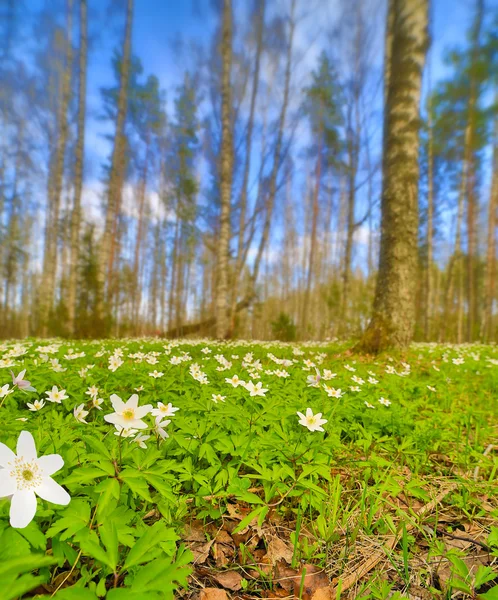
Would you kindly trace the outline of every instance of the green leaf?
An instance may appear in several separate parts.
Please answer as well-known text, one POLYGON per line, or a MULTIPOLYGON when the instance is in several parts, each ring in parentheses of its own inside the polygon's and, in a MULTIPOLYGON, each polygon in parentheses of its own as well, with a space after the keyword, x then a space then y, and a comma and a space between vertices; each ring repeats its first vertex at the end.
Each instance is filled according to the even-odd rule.
POLYGON ((498 600, 498 586, 495 586, 486 592, 482 594, 478 594, 477 598, 480 600, 498 600))
POLYGON ((166 528, 165 524, 159 521, 145 530, 130 551, 126 559, 124 566, 122 570, 127 570, 135 566, 143 563, 151 559, 150 553, 155 547, 157 549, 158 544, 170 540, 176 540, 177 537, 173 530, 166 528))
POLYGON ((106 513, 109 507, 113 508, 118 503, 121 489, 118 480, 114 478, 109 478, 104 480, 95 486, 95 491, 100 493, 97 509, 97 514, 99 518, 106 513))
POLYGON ((111 519, 107 519, 99 528, 100 537, 106 548, 107 554, 112 565, 112 570, 115 571, 117 566, 119 557, 118 550, 118 538, 116 528, 113 521, 111 519))
POLYGON ((79 485, 93 481, 98 478, 105 476, 107 477, 107 473, 99 467, 93 466, 95 467, 85 467, 74 469, 74 471, 64 480, 63 484, 67 486, 79 485))
POLYGON ((54 596, 54 600, 97 600, 97 595, 91 590, 75 586, 62 589, 54 596))
POLYGON ((101 546, 97 535, 95 531, 87 529, 78 536, 78 540, 80 544, 81 549, 84 554, 93 558, 100 562, 101 564, 106 565, 113 571, 115 570, 115 565, 113 561, 106 551, 101 546))
POLYGON ((257 517, 266 509, 267 511, 268 507, 266 505, 258 507, 247 515, 244 519, 242 519, 238 526, 234 529, 233 533, 237 533, 243 530, 257 517))

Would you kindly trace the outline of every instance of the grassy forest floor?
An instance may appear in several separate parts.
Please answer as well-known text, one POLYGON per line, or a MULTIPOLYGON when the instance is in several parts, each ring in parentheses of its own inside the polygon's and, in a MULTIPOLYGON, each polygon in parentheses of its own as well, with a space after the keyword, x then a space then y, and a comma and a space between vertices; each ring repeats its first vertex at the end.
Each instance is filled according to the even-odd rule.
MULTIPOLYGON (((0 344, 0 441, 14 451, 21 431, 31 431, 39 456, 58 453, 65 462, 51 477, 68 491, 72 500, 66 507, 38 498, 36 515, 24 529, 10 526, 9 519, 22 501, 6 487, 6 471, 0 473, 0 519, 0 598, 52 597, 61 600, 197 598, 207 600, 298 597, 307 600, 346 598, 498 598, 498 347, 415 345, 403 356, 364 357, 347 354, 348 344, 289 345, 276 343, 143 340, 74 342, 32 340, 0 344), (14 382, 9 372, 27 371, 14 382), (37 391, 25 391, 27 379, 37 391)), ((1 446, 0 466, 7 470, 9 451, 1 446)), ((29 472, 24 485, 33 483, 29 472)))

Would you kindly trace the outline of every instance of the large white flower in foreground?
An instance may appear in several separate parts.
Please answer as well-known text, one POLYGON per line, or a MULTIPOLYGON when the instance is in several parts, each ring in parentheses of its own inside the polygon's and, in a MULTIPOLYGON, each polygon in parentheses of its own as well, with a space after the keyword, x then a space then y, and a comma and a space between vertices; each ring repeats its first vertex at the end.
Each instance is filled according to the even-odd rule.
POLYGON ((318 413, 314 415, 311 408, 307 408, 305 415, 298 411, 297 414, 300 418, 299 423, 300 424, 306 427, 311 431, 319 431, 323 432, 324 430, 322 426, 323 424, 327 423, 327 420, 321 418, 323 413, 318 413))
POLYGON ((138 408, 138 401, 139 399, 137 394, 133 394, 126 403, 122 401, 120 397, 112 393, 110 399, 115 412, 104 416, 104 418, 107 422, 120 426, 125 429, 144 429, 149 426, 141 419, 151 412, 153 407, 149 404, 138 408))
POLYGON ((56 504, 67 505, 70 501, 70 495, 50 477, 63 467, 64 462, 61 456, 57 454, 48 455, 37 458, 36 446, 32 434, 26 431, 21 431, 17 443, 17 456, 6 444, 0 443, 0 497, 11 496, 10 517, 10 524, 17 528, 25 528, 35 516, 37 505, 36 495, 43 499, 56 504))

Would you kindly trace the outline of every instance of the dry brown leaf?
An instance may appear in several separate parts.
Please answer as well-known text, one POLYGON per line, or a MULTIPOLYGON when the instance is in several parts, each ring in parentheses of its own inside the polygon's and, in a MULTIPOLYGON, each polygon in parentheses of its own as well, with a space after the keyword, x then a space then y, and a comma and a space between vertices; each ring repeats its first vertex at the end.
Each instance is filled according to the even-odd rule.
POLYGON ((228 600, 228 596, 226 591, 222 589, 218 588, 204 588, 200 594, 200 600, 228 600))
POLYGON ((293 556, 293 551, 291 547, 278 537, 274 537, 269 541, 268 546, 267 553, 270 564, 274 565, 278 562, 283 559, 286 563, 291 564, 293 556))
POLYGON ((298 597, 300 596, 301 586, 302 588, 302 600, 311 600, 311 599, 318 588, 329 587, 329 579, 323 570, 311 565, 307 564, 303 566, 302 570, 294 580, 294 595, 298 597))
POLYGON ((208 559, 209 553, 211 547, 215 540, 211 540, 207 542, 202 544, 197 543, 191 544, 190 543, 189 547, 192 552, 194 556, 194 564, 202 564, 208 559))
MULTIPOLYGON (((296 597, 300 596, 301 585, 302 587, 302 600, 312 600, 313 596, 318 589, 322 588, 329 587, 329 580, 324 571, 312 565, 306 564, 298 571, 289 568, 280 562, 277 566, 275 582, 287 591, 291 591, 296 597)), ((326 600, 323 596, 317 600, 326 600)))
POLYGON ((233 540, 229 533, 223 530, 219 530, 221 531, 218 531, 215 537, 215 541, 218 543, 224 544, 231 545, 233 544, 233 540))
POLYGON ((236 591, 240 590, 242 586, 241 583, 243 578, 238 572, 234 571, 219 572, 221 573, 211 574, 214 580, 225 588, 232 591, 236 591))
POLYGON ((311 600, 334 600, 335 596, 332 594, 332 590, 330 586, 323 586, 325 587, 318 588, 314 593, 311 600))
POLYGON ((206 538, 203 526, 198 523, 194 522, 186 525, 182 537, 183 541, 200 542, 205 542, 206 538))
POLYGON ((227 554, 225 549, 228 548, 224 545, 215 543, 212 548, 212 554, 215 559, 217 567, 226 567, 229 563, 229 559, 227 558, 227 554))

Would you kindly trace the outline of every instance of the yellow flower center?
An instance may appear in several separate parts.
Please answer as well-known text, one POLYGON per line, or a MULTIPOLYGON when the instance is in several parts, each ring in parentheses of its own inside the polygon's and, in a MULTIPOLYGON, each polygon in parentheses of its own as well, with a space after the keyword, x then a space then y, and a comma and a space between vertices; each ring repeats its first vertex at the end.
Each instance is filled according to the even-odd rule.
POLYGON ((29 469, 24 469, 22 473, 22 477, 25 481, 29 481, 28 482, 32 480, 34 476, 32 471, 29 469))
POLYGON ((134 418, 134 410, 132 409, 127 409, 123 411, 122 415, 124 419, 129 420, 133 420, 134 418))
POLYGON ((16 480, 17 488, 19 490, 27 490, 36 488, 42 482, 42 472, 36 461, 26 461, 22 457, 15 459, 13 468, 9 474, 16 480))

